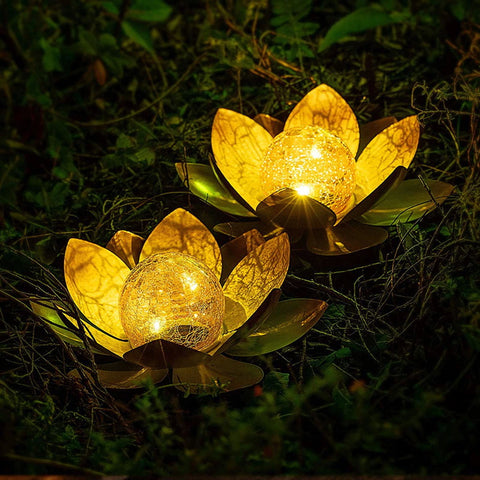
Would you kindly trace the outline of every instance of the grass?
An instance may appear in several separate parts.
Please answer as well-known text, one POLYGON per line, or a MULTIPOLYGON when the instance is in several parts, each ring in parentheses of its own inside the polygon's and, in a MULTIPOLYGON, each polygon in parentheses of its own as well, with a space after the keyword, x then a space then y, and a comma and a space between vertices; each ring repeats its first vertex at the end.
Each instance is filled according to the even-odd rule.
POLYGON ((323 51, 317 50, 332 25, 366 3, 302 2, 295 8, 282 1, 179 1, 169 9, 163 1, 153 2, 158 21, 143 21, 134 16, 138 2, 111 2, 118 10, 106 9, 102 2, 30 2, 19 0, 1 8, 4 21, 0 29, 1 101, 0 252, 0 452, 3 473, 26 474, 62 473, 159 475, 204 474, 471 474, 479 471, 476 444, 479 425, 479 227, 479 20, 465 2, 418 2, 409 9, 397 2, 383 2, 383 13, 391 19, 386 25, 351 31, 323 51), (361 123, 384 116, 418 114, 424 129, 410 175, 453 182, 456 192, 434 213, 414 223, 391 228, 389 239, 363 263, 340 260, 329 264, 298 253, 283 288, 284 296, 322 298, 331 304, 324 318, 306 337, 281 351, 255 360, 268 372, 261 388, 214 396, 185 397, 167 385, 130 392, 108 392, 95 382, 67 376, 72 367, 95 371, 92 356, 62 343, 25 307, 32 296, 67 299, 62 270, 63 251, 70 236, 103 244, 119 229, 147 234, 166 213, 182 205, 210 226, 229 219, 187 193, 175 175, 174 162, 184 160, 206 163, 210 155, 210 126, 217 107, 225 107, 251 115, 261 112, 284 116, 313 85, 324 82, 338 90, 350 103, 361 123))

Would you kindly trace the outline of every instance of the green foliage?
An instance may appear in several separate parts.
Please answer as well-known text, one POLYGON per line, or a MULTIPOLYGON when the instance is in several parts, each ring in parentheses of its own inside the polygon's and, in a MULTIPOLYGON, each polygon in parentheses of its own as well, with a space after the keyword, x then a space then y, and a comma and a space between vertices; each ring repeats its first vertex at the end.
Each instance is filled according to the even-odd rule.
POLYGON ((116 39, 112 34, 106 33, 96 34, 80 26, 79 33, 78 42, 73 45, 72 50, 79 55, 93 62, 98 58, 104 63, 106 70, 116 77, 122 78, 124 73, 124 69, 133 68, 136 63, 134 58, 125 54, 118 44, 116 39))
POLYGON ((106 1, 102 2, 103 8, 108 12, 118 17, 121 21, 121 27, 124 33, 132 40, 141 46, 150 53, 154 55, 154 47, 151 35, 150 25, 155 22, 163 22, 168 19, 171 12, 171 7, 166 4, 163 0, 134 0, 126 10, 122 10, 127 3, 120 0, 115 1, 106 1))
MULTIPOLYGON (((46 460, 61 460, 74 464, 78 463, 82 452, 82 444, 83 440, 78 433, 82 427, 85 428, 88 424, 88 420, 80 416, 75 412, 58 410, 52 397, 40 398, 26 398, 8 389, 5 384, 0 383, 0 427, 2 448, 0 454, 8 459, 8 453, 15 451, 28 454, 25 456, 46 460)), ((22 469, 27 473, 34 473, 36 468, 32 465, 22 469)))
POLYGON ((270 22, 275 31, 275 43, 281 47, 282 54, 290 61, 299 59, 301 63, 303 57, 312 58, 314 55, 308 40, 308 38, 315 34, 319 28, 317 23, 305 21, 312 9, 312 0, 300 0, 293 2, 286 0, 272 0, 272 7, 273 14, 270 22))
POLYGON ((395 23, 399 23, 407 21, 411 16, 410 10, 406 9, 402 11, 389 11, 378 5, 373 5, 362 7, 355 10, 349 14, 343 17, 330 27, 320 44, 318 52, 322 52, 335 43, 347 39, 353 34, 359 33, 371 29, 395 23))

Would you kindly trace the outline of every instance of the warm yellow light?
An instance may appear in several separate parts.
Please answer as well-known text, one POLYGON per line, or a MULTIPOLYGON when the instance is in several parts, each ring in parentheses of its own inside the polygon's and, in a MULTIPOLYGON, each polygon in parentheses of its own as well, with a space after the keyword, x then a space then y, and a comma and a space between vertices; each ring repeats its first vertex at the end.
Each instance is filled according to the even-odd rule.
POLYGON ((300 184, 302 185, 296 185, 295 189, 298 194, 302 196, 310 195, 313 193, 313 189, 311 185, 300 184))
POLYGON ((338 214, 347 205, 355 186, 355 161, 351 152, 341 139, 319 127, 308 126, 301 128, 294 128, 287 130, 276 136, 266 153, 261 168, 261 176, 263 193, 267 196, 282 188, 292 188, 300 195, 307 195, 316 199, 338 214))
POLYGON ((153 254, 140 263, 132 270, 127 278, 120 295, 119 303, 120 317, 123 327, 133 348, 160 338, 198 350, 205 349, 216 340, 221 330, 225 308, 225 300, 221 285, 211 270, 204 264, 192 256, 175 252, 153 254))

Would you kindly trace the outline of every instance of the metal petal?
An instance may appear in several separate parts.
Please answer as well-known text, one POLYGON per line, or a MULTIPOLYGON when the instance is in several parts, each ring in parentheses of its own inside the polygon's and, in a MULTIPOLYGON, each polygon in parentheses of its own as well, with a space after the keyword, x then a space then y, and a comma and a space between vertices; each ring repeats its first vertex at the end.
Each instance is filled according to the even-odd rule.
POLYGON ((219 109, 215 117, 212 128, 212 147, 215 158, 216 164, 231 186, 240 194, 251 207, 255 208, 261 198, 260 168, 264 155, 272 140, 272 136, 260 125, 250 118, 231 110, 219 109))
POLYGON ((311 125, 318 126, 327 130, 340 138, 344 141, 351 151, 355 158, 358 149, 359 141, 359 126, 353 111, 343 98, 332 88, 324 84, 322 84, 310 91, 296 106, 290 114, 285 124, 285 130, 295 127, 302 127, 311 125))
MULTIPOLYGON (((48 324, 63 341, 77 347, 85 348, 84 343, 80 336, 76 334, 79 328, 77 320, 65 312, 64 309, 48 301, 39 300, 35 302, 30 300, 31 309, 33 313, 47 322, 48 324)), ((122 341, 114 339, 100 331, 93 326, 88 324, 84 319, 83 324, 86 336, 90 340, 89 344, 92 352, 104 355, 116 355, 121 357, 125 351, 130 349, 129 341, 122 341), (100 343, 109 345, 108 349, 101 345, 100 343)))
POLYGON ((395 169, 375 190, 365 197, 358 203, 341 219, 339 223, 343 223, 359 217, 384 197, 387 193, 395 190, 401 184, 405 177, 407 172, 406 168, 400 166, 395 168, 395 169))
POLYGON ((74 302, 87 319, 106 334, 97 333, 97 329, 91 328, 90 332, 98 343, 109 350, 117 353, 123 349, 129 349, 128 342, 121 342, 127 339, 120 321, 118 306, 118 299, 125 280, 130 270, 121 259, 109 250, 89 242, 78 239, 70 239, 67 245, 64 262, 65 281, 70 294, 74 302))
MULTIPOLYGON (((33 313, 37 316, 46 321, 50 327, 54 330, 57 335, 61 337, 63 341, 72 345, 84 347, 83 341, 69 329, 59 314, 60 309, 53 304, 53 303, 42 300, 37 301, 30 301, 30 305, 33 313)), ((77 326, 75 321, 73 325, 77 326)))
POLYGON ((271 314, 276 306, 282 293, 280 289, 273 289, 262 304, 250 318, 245 322, 231 335, 223 341, 221 346, 217 349, 218 353, 227 352, 242 339, 261 326, 271 314))
POLYGON ((246 322, 248 318, 244 306, 240 302, 234 299, 227 295, 225 295, 225 314, 223 322, 223 333, 227 333, 238 328, 246 322))
POLYGON ((367 196, 383 183, 387 178, 397 167, 402 166, 408 168, 415 154, 418 143, 420 131, 419 123, 416 116, 409 116, 391 125, 378 134, 365 148, 359 158, 356 164, 356 179, 357 187, 355 191, 355 195, 358 202, 367 196))
POLYGON ((230 237, 237 237, 253 229, 258 230, 264 237, 269 236, 274 236, 282 232, 284 230, 281 228, 268 221, 264 222, 257 220, 259 221, 245 222, 231 222, 221 223, 214 226, 213 230, 223 234, 230 237))
POLYGON ((252 333, 238 342, 236 345, 229 349, 228 353, 235 356, 251 356, 265 354, 277 350, 286 346, 303 336, 307 331, 311 329, 324 313, 327 307, 327 303, 321 300, 307 299, 292 299, 279 302, 274 311, 264 323, 252 333))
POLYGON ((387 231, 382 228, 362 224, 355 221, 351 221, 328 229, 308 232, 306 245, 308 250, 313 254, 326 256, 343 255, 355 252, 375 246, 384 242, 388 237, 387 231))
POLYGON ((184 209, 178 208, 165 217, 156 227, 146 240, 140 255, 140 261, 155 253, 167 252, 169 251, 180 252, 191 255, 204 263, 220 278, 222 266, 220 249, 215 239, 207 227, 191 214, 184 209))
POLYGON ((414 179, 405 181, 396 189, 389 192, 369 210, 361 216, 361 221, 371 225, 391 225, 403 222, 413 221, 426 214, 444 202, 454 189, 454 186, 444 182, 432 180, 427 180, 428 191, 419 179, 414 179))
POLYGON ((391 125, 397 121, 396 117, 390 116, 379 119, 371 121, 363 125, 360 125, 360 139, 358 151, 362 152, 363 150, 372 139, 383 130, 391 125))
POLYGON ((210 156, 210 165, 216 177, 218 182, 223 185, 234 199, 238 203, 243 206, 245 210, 249 211, 255 217, 254 209, 240 193, 235 190, 235 189, 229 182, 218 166, 213 156, 210 156))
POLYGON ((222 285, 233 269, 239 262, 242 259, 251 251, 266 241, 257 229, 253 229, 246 232, 234 239, 224 244, 221 248, 222 262, 223 266, 222 271, 221 283, 222 285))
MULTIPOLYGON (((149 380, 156 384, 160 382, 169 374, 167 369, 158 370, 147 368, 143 368, 133 364, 123 361, 118 361, 110 363, 98 365, 97 370, 98 378, 101 384, 107 388, 116 389, 127 389, 142 388, 142 382, 149 380)), ((81 378, 77 369, 68 372, 70 376, 81 378)))
POLYGON ((208 355, 202 352, 177 344, 165 340, 159 339, 140 346, 125 353, 123 357, 126 361, 146 367, 158 369, 186 367, 206 362, 211 358, 208 355))
POLYGON ((284 127, 284 122, 281 121, 267 114, 261 114, 254 116, 254 121, 262 126, 274 137, 283 131, 284 127))
POLYGON ((336 219, 335 213, 324 205, 311 197, 299 195, 294 189, 284 188, 272 194, 260 202, 256 210, 257 215, 262 219, 276 224, 289 230, 301 230, 323 228, 333 224, 336 219))
POLYGON ((187 163, 176 163, 176 167, 179 177, 187 188, 195 195, 207 203, 227 213, 234 215, 249 217, 255 216, 252 212, 239 203, 230 192, 218 179, 210 165, 187 163))
POLYGON ((145 240, 140 236, 124 230, 120 230, 114 234, 114 236, 110 239, 105 248, 113 252, 121 259, 122 259, 129 268, 133 268, 138 263, 141 250, 145 240))
POLYGON ((260 382, 263 378, 263 372, 260 367, 228 358, 221 355, 217 355, 211 359, 209 363, 189 368, 174 369, 172 375, 172 380, 180 390, 194 394, 206 391, 211 392, 222 391, 227 392, 251 386, 260 382))
POLYGON ((284 233, 269 240, 252 251, 239 262, 225 282, 224 289, 224 294, 241 303, 245 310, 248 319, 255 312, 272 290, 281 286, 288 270, 290 257, 290 247, 287 234, 284 233))
POLYGON ((210 346, 204 353, 206 353, 211 356, 218 354, 216 353, 221 353, 223 350, 223 345, 235 334, 235 330, 226 333, 219 336, 215 343, 210 346))

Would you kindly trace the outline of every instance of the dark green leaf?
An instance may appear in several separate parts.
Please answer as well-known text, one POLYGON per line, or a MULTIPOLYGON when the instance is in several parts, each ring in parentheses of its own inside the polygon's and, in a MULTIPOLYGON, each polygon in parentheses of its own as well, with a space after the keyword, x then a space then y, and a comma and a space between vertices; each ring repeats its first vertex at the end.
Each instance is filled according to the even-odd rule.
POLYGON ((150 29, 144 25, 140 23, 132 21, 123 21, 122 24, 122 28, 125 34, 132 40, 144 48, 150 53, 154 53, 154 50, 150 32, 150 29))
POLYGON ((360 8, 347 15, 335 23, 328 31, 319 48, 319 52, 324 51, 333 44, 352 34, 363 32, 370 29, 402 21, 409 17, 407 12, 400 14, 394 15, 376 6, 369 6, 360 8))
POLYGON ((59 71, 63 70, 60 60, 60 48, 50 45, 45 38, 40 38, 40 45, 44 52, 42 59, 42 63, 44 68, 46 72, 59 71))
POLYGON ((162 0, 135 0, 127 13, 127 17, 135 20, 149 22, 164 22, 170 15, 172 8, 162 0))
POLYGON ((115 2, 109 1, 105 1, 101 3, 103 7, 106 11, 115 15, 118 15, 119 13, 119 9, 115 2))

